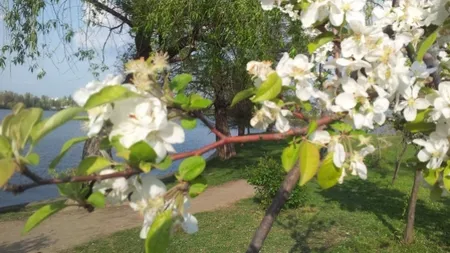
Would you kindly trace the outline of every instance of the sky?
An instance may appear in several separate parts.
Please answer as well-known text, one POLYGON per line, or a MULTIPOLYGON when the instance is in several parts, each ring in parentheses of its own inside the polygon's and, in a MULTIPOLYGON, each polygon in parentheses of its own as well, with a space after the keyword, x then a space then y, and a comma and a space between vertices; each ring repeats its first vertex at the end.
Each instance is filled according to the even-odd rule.
MULTIPOLYGON (((74 5, 74 1, 68 1, 73 5, 67 7, 67 1, 65 1, 65 6, 57 6, 47 7, 42 16, 45 18, 58 16, 66 22, 71 23, 76 33, 71 44, 63 48, 60 43, 60 37, 56 31, 40 39, 46 41, 55 52, 51 58, 43 57, 39 60, 39 65, 45 70, 46 74, 42 79, 37 79, 37 70, 33 74, 28 70, 29 66, 25 64, 16 66, 9 62, 4 70, 0 69, 0 91, 12 91, 21 94, 28 92, 38 96, 45 95, 52 97, 60 97, 70 95, 77 89, 84 86, 95 78, 89 70, 89 66, 88 62, 82 62, 74 60, 70 61, 65 58, 66 52, 75 52, 79 47, 88 48, 93 48, 100 53, 104 41, 108 38, 109 30, 104 28, 93 28, 86 25, 86 15, 85 7, 80 4, 74 5)), ((126 43, 130 42, 130 38, 126 34, 126 28, 122 33, 122 35, 112 34, 109 38, 104 50, 105 63, 110 69, 100 75, 99 80, 108 74, 112 74, 117 71, 114 66, 118 55, 118 50, 123 49, 126 43)), ((0 15, 0 48, 9 41, 8 33, 4 23, 0 15)), ((116 25, 116 21, 105 14, 97 16, 97 21, 105 25, 112 26, 116 25)))

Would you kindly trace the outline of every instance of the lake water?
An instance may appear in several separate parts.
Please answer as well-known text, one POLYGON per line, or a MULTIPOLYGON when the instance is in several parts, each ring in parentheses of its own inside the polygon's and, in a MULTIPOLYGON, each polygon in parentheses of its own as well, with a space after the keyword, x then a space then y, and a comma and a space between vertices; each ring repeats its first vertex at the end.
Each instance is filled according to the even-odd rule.
MULTIPOLYGON (((43 177, 48 177, 47 169, 52 159, 58 155, 61 148, 64 143, 71 138, 85 135, 81 129, 79 121, 71 121, 52 132, 39 142, 34 151, 40 155, 40 164, 31 168, 32 171, 43 177)), ((59 195, 55 185, 48 185, 35 188, 15 196, 8 192, 0 191, 0 207, 25 203, 33 201, 38 201, 58 197, 59 195)), ((192 130, 186 130, 186 141, 182 144, 174 146, 178 153, 199 148, 214 141, 216 137, 199 121, 196 128, 192 130)), ((71 149, 60 162, 57 170, 61 171, 67 168, 72 168, 77 166, 81 158, 83 143, 79 143, 71 148, 71 149)), ((13 176, 10 182, 14 184, 29 183, 29 179, 17 174, 13 176)), ((163 173, 168 173, 173 172, 177 168, 180 161, 176 161, 169 170, 163 173)), ((10 110, 0 110, 0 119, 10 113, 10 110)), ((50 117, 54 112, 45 111, 43 117, 50 117)), ((212 151, 204 155, 205 158, 214 152, 212 151)), ((236 130, 232 130, 232 134, 236 135, 236 130)), ((159 173, 156 169, 153 173, 159 173)))

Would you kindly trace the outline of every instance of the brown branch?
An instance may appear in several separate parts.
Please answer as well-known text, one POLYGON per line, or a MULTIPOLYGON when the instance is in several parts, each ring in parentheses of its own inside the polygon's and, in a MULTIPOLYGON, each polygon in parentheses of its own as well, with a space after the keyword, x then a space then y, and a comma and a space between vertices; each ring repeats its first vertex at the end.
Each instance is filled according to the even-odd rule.
POLYGON ((192 112, 191 115, 201 120, 205 126, 207 126, 211 131, 212 132, 221 139, 223 139, 227 137, 226 135, 221 132, 216 128, 213 125, 201 112, 197 111, 196 112, 192 112))
MULTIPOLYGON (((291 136, 299 135, 303 134, 307 131, 307 127, 297 129, 292 129, 285 133, 275 133, 240 136, 225 136, 224 138, 196 150, 170 155, 173 161, 183 159, 192 156, 198 156, 223 145, 233 143, 242 143, 262 141, 268 141, 281 140, 291 136)), ((20 193, 32 188, 38 187, 44 185, 78 182, 89 182, 94 180, 99 181, 106 179, 123 177, 127 178, 134 175, 142 173, 142 171, 134 169, 126 169, 126 170, 119 172, 103 175, 74 176, 62 178, 58 178, 42 179, 30 184, 16 185, 7 185, 3 187, 3 190, 15 193, 20 193)), ((330 116, 325 116, 317 121, 318 126, 331 124, 330 123, 336 119, 330 116)))
POLYGON ((131 27, 133 27, 133 25, 131 21, 126 17, 115 10, 109 7, 105 4, 99 1, 95 0, 86 0, 86 2, 87 2, 102 10, 107 12, 128 25, 131 27))
POLYGON ((300 170, 297 164, 288 174, 287 174, 281 186, 273 200, 271 205, 267 210, 264 217, 255 233, 253 238, 246 252, 249 253, 256 253, 260 252, 262 246, 275 221, 283 206, 288 199, 292 191, 296 185, 300 177, 300 170))
POLYGON ((23 166, 20 171, 21 171, 21 174, 27 177, 33 181, 34 182, 39 182, 44 179, 41 178, 41 177, 35 174, 28 169, 28 167, 24 166, 23 166))

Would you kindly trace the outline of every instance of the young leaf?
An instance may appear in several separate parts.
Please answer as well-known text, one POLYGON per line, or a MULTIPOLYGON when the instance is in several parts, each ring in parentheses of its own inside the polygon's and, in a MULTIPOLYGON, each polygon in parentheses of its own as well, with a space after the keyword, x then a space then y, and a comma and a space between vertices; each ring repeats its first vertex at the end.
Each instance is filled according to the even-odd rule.
POLYGON ((334 36, 335 35, 331 32, 324 32, 316 37, 314 41, 308 44, 308 52, 311 54, 315 52, 318 48, 333 40, 334 36))
POLYGON ((182 119, 181 122, 181 126, 186 129, 193 129, 195 128, 197 124, 197 120, 194 118, 190 118, 186 119, 182 119))
POLYGON ((31 134, 32 139, 34 144, 36 143, 43 137, 51 131, 71 120, 81 112, 85 109, 78 107, 71 107, 60 111, 56 113, 49 118, 38 123, 33 127, 31 134))
POLYGON ((88 197, 87 202, 96 208, 104 208, 105 206, 105 195, 100 192, 94 192, 88 197))
POLYGON ((447 166, 444 170, 443 173, 443 181, 444 187, 448 190, 450 190, 450 167, 447 166))
POLYGON ((428 50, 429 50, 436 40, 439 32, 440 28, 437 28, 434 32, 429 35, 421 44, 417 52, 416 60, 418 61, 422 61, 424 56, 428 50))
POLYGON ((132 97, 137 96, 139 95, 131 91, 125 87, 120 85, 115 85, 113 86, 107 86, 102 89, 98 92, 91 95, 84 106, 85 109, 89 109, 105 104, 110 103, 132 97))
POLYGON ((437 185, 434 185, 430 191, 430 198, 432 201, 436 201, 440 200, 440 199, 442 195, 443 190, 441 189, 439 185, 435 184, 437 185))
POLYGON ((13 114, 8 114, 10 115, 5 116, 2 121, 1 134, 1 135, 6 136, 10 136, 9 133, 10 126, 9 128, 10 123, 14 116, 13 114))
POLYGON ((15 140, 18 145, 18 147, 23 148, 25 145, 31 132, 33 127, 40 119, 42 115, 42 109, 38 108, 31 108, 22 110, 16 115, 12 118, 9 124, 11 137, 15 140))
POLYGON ((308 126, 307 135, 308 136, 314 132, 317 128, 318 126, 317 121, 314 120, 310 122, 308 126))
POLYGON ((158 169, 161 170, 165 170, 169 168, 172 164, 172 158, 170 156, 166 156, 163 161, 162 161, 158 164, 154 164, 153 166, 158 169))
POLYGON ((317 174, 317 178, 319 186, 324 189, 326 189, 330 188, 335 185, 338 181, 342 173, 342 170, 334 165, 333 158, 334 153, 328 153, 321 165, 317 174))
POLYGON ((17 115, 21 110, 25 108, 25 105, 24 104, 19 102, 20 103, 15 104, 12 109, 13 114, 17 115))
POLYGON ((58 156, 53 159, 49 166, 50 169, 54 169, 60 161, 72 146, 80 142, 87 140, 88 138, 87 136, 84 136, 80 137, 76 137, 69 140, 64 143, 62 147, 58 156))
POLYGON ((269 74, 267 78, 261 85, 256 92, 255 97, 251 100, 254 102, 261 102, 266 100, 270 100, 277 97, 280 92, 281 92, 282 88, 282 81, 280 77, 275 72, 270 74, 269 74))
POLYGON ((34 228, 47 218, 66 207, 65 203, 62 201, 61 201, 50 204, 44 206, 39 209, 29 217, 25 225, 22 233, 24 234, 28 232, 34 228))
POLYGON ((208 107, 212 104, 212 101, 208 99, 206 99, 201 96, 197 94, 192 94, 190 97, 189 109, 196 110, 200 109, 204 109, 208 107))
POLYGON ((173 92, 178 92, 182 91, 187 87, 188 83, 192 81, 192 75, 184 73, 182 74, 176 75, 171 81, 169 86, 171 90, 175 91, 173 92))
POLYGON ((14 173, 14 170, 15 172, 17 166, 13 159, 6 158, 0 160, 0 187, 4 186, 8 181, 14 173))
POLYGON ((256 89, 253 87, 246 89, 239 92, 235 95, 232 101, 231 107, 235 106, 235 105, 241 101, 246 99, 250 97, 255 94, 256 89))
POLYGON ((206 162, 203 157, 199 156, 193 156, 188 158, 187 158, 181 162, 178 173, 179 173, 180 178, 184 180, 185 181, 189 181, 193 180, 202 173, 206 165, 206 162))
POLYGON ((156 158, 156 154, 152 147, 150 147, 150 145, 144 141, 141 141, 134 144, 130 147, 130 152, 129 159, 132 164, 138 164, 141 162, 154 162, 156 158))
POLYGON ((330 123, 331 128, 337 131, 341 132, 345 132, 347 133, 352 131, 353 127, 350 125, 346 123, 342 122, 335 122, 331 124, 330 123))
POLYGON ((423 133, 427 133, 435 130, 436 125, 433 123, 427 122, 426 120, 428 117, 429 112, 431 112, 431 109, 425 109, 427 110, 422 110, 417 113, 415 120, 414 120, 410 122, 406 122, 404 126, 405 128, 406 129, 412 133, 423 132, 423 133))
POLYGON ((297 144, 292 144, 287 147, 283 149, 282 155, 281 158, 283 167, 286 172, 288 172, 292 169, 296 162, 297 162, 299 153, 299 145, 297 144))
POLYGON ((154 221, 151 226, 147 235, 145 242, 145 253, 163 253, 167 252, 167 248, 169 244, 170 240, 170 235, 173 222, 172 217, 172 212, 170 209, 159 214, 154 221))
POLYGON ((300 178, 299 185, 302 186, 307 183, 310 179, 314 177, 316 173, 319 166, 320 160, 320 155, 319 150, 317 146, 307 141, 303 141, 299 146, 299 156, 300 174, 301 172, 300 178))
POLYGON ((189 196, 192 198, 194 198, 196 197, 203 192, 208 187, 206 178, 201 175, 199 176, 190 182, 189 192, 189 196))
POLYGON ((424 170, 423 171, 423 177, 426 182, 431 186, 435 185, 439 177, 439 172, 438 170, 426 169, 424 170))
POLYGON ((177 94, 174 98, 174 103, 180 105, 185 105, 189 103, 189 99, 185 94, 181 93, 179 94, 177 94))
POLYGON ((99 171, 111 165, 111 162, 107 159, 103 157, 95 156, 90 156, 92 157, 88 157, 81 161, 78 167, 78 172, 82 175, 88 175, 99 171))
POLYGON ((30 164, 34 166, 38 165, 40 160, 40 158, 38 154, 36 153, 30 153, 26 158, 26 159, 28 162, 30 164))
POLYGON ((0 135, 0 159, 5 158, 10 158, 12 155, 12 148, 10 142, 8 138, 2 135, 0 135))

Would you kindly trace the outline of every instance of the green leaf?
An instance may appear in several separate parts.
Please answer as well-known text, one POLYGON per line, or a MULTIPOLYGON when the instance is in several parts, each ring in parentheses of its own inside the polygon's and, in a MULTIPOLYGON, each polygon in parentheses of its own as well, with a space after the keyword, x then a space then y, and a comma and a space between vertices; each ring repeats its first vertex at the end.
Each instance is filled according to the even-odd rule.
POLYGON ((448 166, 444 169, 443 174, 443 183, 445 188, 450 191, 450 167, 447 165, 448 166))
POLYGON ((192 198, 194 198, 196 197, 203 192, 208 187, 206 178, 201 175, 199 176, 190 182, 189 192, 189 196, 192 198))
POLYGON ((330 123, 331 128, 339 132, 343 132, 347 133, 352 131, 353 127, 350 125, 346 123, 342 122, 335 122, 331 124, 330 123))
POLYGON ((439 177, 439 172, 438 170, 426 169, 424 170, 423 171, 423 177, 426 182, 430 185, 433 186, 437 181, 439 177))
POLYGON ((33 144, 37 143, 39 140, 51 131, 71 120, 80 113, 85 110, 80 107, 71 107, 60 111, 56 113, 49 118, 40 122, 33 127, 31 134, 33 140, 33 144))
POLYGON ((40 158, 38 154, 36 153, 30 153, 26 158, 26 159, 28 162, 30 164, 34 166, 38 165, 40 160, 40 158))
POLYGON ((285 148, 283 150, 281 158, 283 167, 286 172, 289 172, 293 167, 297 161, 298 160, 299 150, 299 145, 294 143, 285 148))
POLYGON ((35 212, 29 217, 25 225, 22 233, 24 234, 28 232, 34 228, 47 218, 61 210, 66 207, 65 203, 63 201, 59 201, 51 204, 46 205, 42 207, 35 212))
POLYGON ((169 86, 172 91, 177 92, 183 91, 192 80, 192 75, 184 73, 182 74, 176 75, 171 81, 169 86))
POLYGON ((187 105, 189 103, 189 99, 185 94, 181 93, 179 94, 177 94, 174 98, 174 103, 180 105, 187 105))
POLYGON ((2 135, 0 135, 0 159, 5 158, 11 158, 12 156, 12 148, 10 142, 10 140, 6 137, 2 135))
POLYGON ((426 133, 434 131, 436 126, 434 123, 427 122, 428 115, 431 110, 432 109, 428 109, 424 110, 418 111, 416 118, 414 120, 410 122, 406 122, 404 125, 405 129, 411 132, 412 133, 416 133, 421 132, 426 133))
POLYGON ((137 96, 139 95, 131 91, 125 87, 120 85, 114 85, 112 86, 107 86, 102 89, 98 92, 91 95, 84 106, 85 109, 90 109, 101 105, 110 103, 132 97, 137 96))
POLYGON ((182 119, 181 122, 181 126, 186 129, 193 129, 195 128, 197 124, 197 120, 194 118, 190 118, 186 119, 182 119))
POLYGON ((430 198, 432 201, 436 201, 440 200, 443 191, 437 183, 436 185, 434 185, 432 189, 430 191, 430 198))
POLYGON ((178 173, 179 173, 180 178, 184 180, 185 181, 190 181, 194 179, 200 175, 203 171, 206 165, 206 162, 202 156, 193 156, 188 158, 187 158, 181 162, 178 173))
POLYGON ((69 140, 64 143, 62 147, 58 156, 53 159, 49 166, 50 169, 54 169, 60 161, 72 146, 80 142, 87 140, 89 138, 86 136, 82 136, 80 137, 76 137, 69 140))
POLYGON ((10 115, 5 116, 2 121, 1 135, 8 136, 9 136, 10 123, 14 116, 13 114, 8 114, 10 115))
POLYGON ((165 170, 169 168, 172 164, 172 158, 170 156, 166 156, 163 161, 162 161, 158 164, 154 164, 153 166, 158 169, 161 170, 165 170))
POLYGON ((17 166, 14 160, 5 158, 0 160, 0 187, 4 186, 15 172, 17 166))
POLYGON ((307 101, 302 101, 301 104, 302 108, 307 112, 309 112, 313 109, 311 103, 307 101))
POLYGON ((141 162, 154 162, 156 158, 156 153, 150 145, 144 141, 139 141, 131 146, 129 150, 130 150, 129 161, 133 164, 137 165, 141 162))
POLYGON ((282 89, 282 81, 280 77, 275 72, 270 74, 269 74, 267 78, 261 85, 256 92, 255 97, 251 99, 254 102, 261 102, 266 100, 270 100, 277 97, 281 91, 282 89))
POLYGON ((206 99, 201 96, 197 94, 192 94, 190 97, 189 109, 196 110, 200 109, 204 109, 208 107, 212 104, 212 101, 208 99, 206 99))
POLYGON ((313 120, 314 121, 310 121, 308 126, 307 135, 308 136, 314 132, 316 130, 318 126, 317 121, 313 120))
POLYGON ((17 142, 19 148, 23 148, 25 145, 31 132, 34 125, 41 119, 42 113, 42 109, 38 108, 31 108, 22 110, 16 115, 12 118, 9 124, 11 137, 17 142))
POLYGON ((314 177, 318 169, 320 161, 320 155, 319 150, 317 146, 307 141, 303 141, 299 146, 299 156, 300 174, 301 172, 299 184, 301 187, 314 177))
POLYGON ((313 42, 309 43, 307 47, 308 47, 308 52, 311 54, 315 52, 318 48, 324 45, 329 42, 333 41, 334 37, 334 34, 331 32, 324 32, 316 37, 313 42))
POLYGON ((13 114, 16 114, 17 115, 21 110, 25 108, 25 105, 24 104, 19 102, 20 103, 15 104, 12 109, 13 114))
POLYGON ((424 56, 428 50, 429 50, 436 40, 440 29, 441 28, 437 28, 434 32, 429 35, 421 44, 417 52, 416 60, 421 62, 422 61, 424 56))
POLYGON ((159 214, 154 221, 151 226, 147 235, 145 242, 145 253, 163 253, 167 252, 167 249, 170 242, 170 236, 173 222, 172 217, 172 212, 170 209, 159 214))
POLYGON ((105 206, 105 197, 103 193, 99 192, 94 192, 88 197, 87 202, 96 208, 104 208, 105 206))
POLYGON ((334 153, 332 152, 333 153, 328 153, 321 165, 317 174, 317 178, 319 186, 324 189, 326 189, 330 188, 336 184, 336 182, 337 184, 342 173, 342 170, 334 165, 333 158, 334 153))
POLYGON ((95 156, 90 156, 92 157, 88 157, 81 161, 78 167, 78 171, 80 175, 88 175, 99 171, 109 166, 111 166, 112 163, 107 159, 103 157, 95 156))
POLYGON ((147 173, 151 170, 152 166, 152 163, 141 161, 140 163, 139 161, 139 166, 138 166, 141 170, 142 171, 146 173, 147 173))
POLYGON ((246 89, 239 92, 235 95, 232 101, 231 107, 235 106, 235 105, 241 101, 246 99, 250 97, 255 94, 256 89, 253 87, 246 89))

